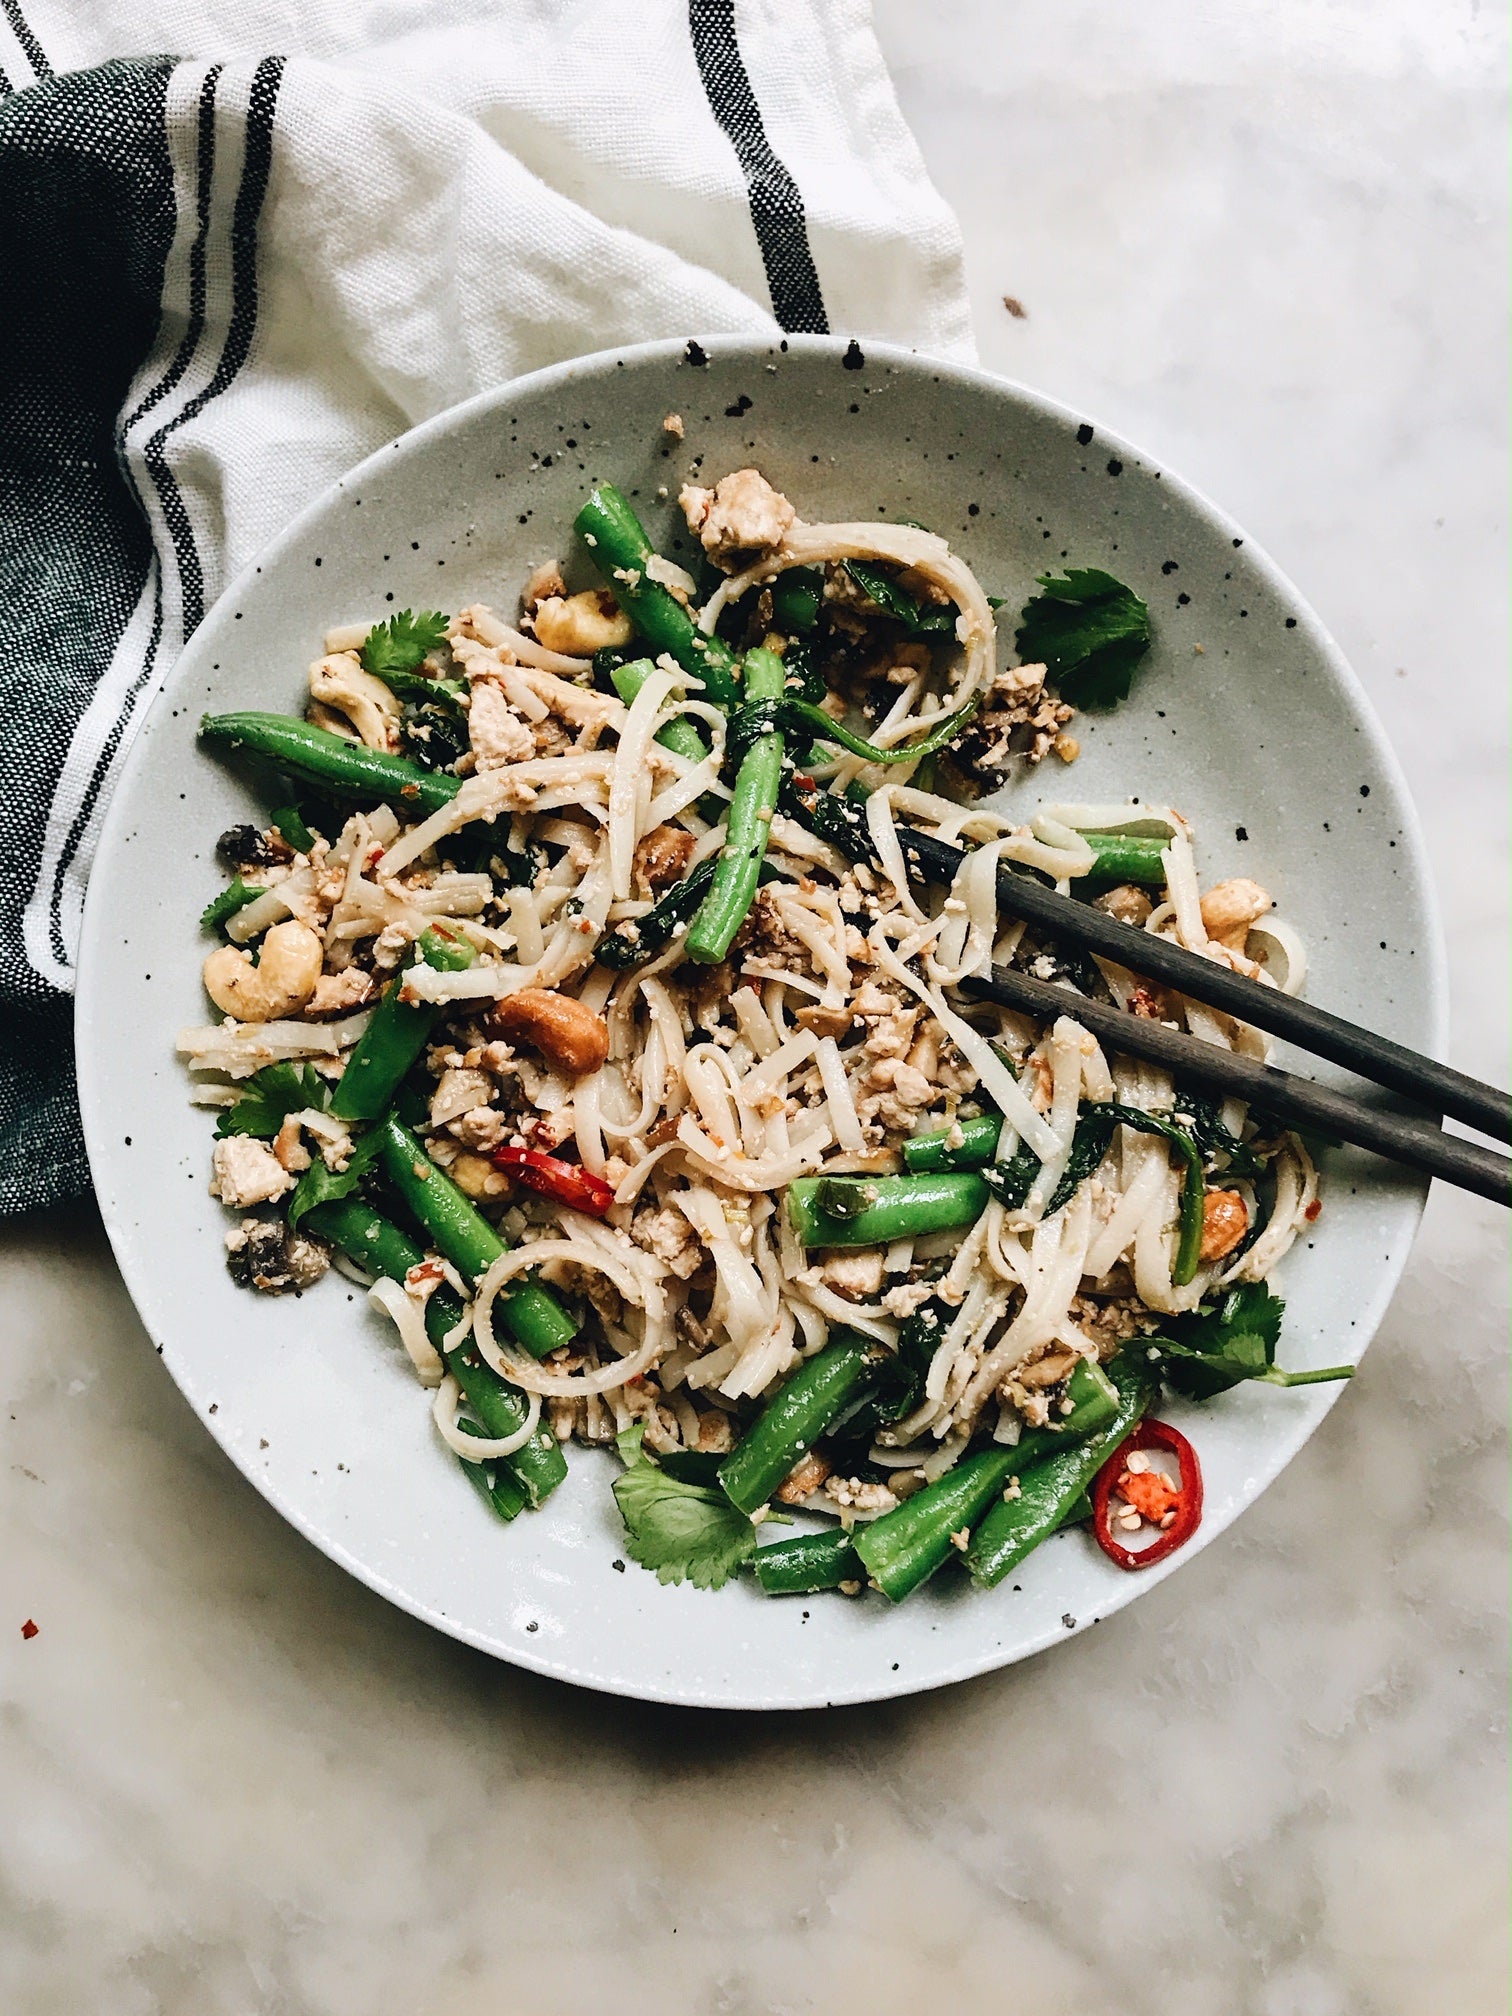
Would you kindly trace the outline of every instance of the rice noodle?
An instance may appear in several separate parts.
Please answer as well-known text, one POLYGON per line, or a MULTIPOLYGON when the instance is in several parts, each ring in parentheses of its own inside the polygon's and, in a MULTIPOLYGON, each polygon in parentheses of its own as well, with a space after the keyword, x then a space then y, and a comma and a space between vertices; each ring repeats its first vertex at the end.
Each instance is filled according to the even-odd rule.
POLYGON ((439 1383, 432 1407, 433 1419, 442 1439, 464 1461, 481 1462, 506 1458, 525 1446, 538 1431, 542 1407, 541 1396, 535 1393, 528 1395, 526 1415, 520 1427, 506 1436, 489 1438, 473 1435, 461 1429, 456 1421, 462 1391, 454 1376, 447 1374, 439 1383))
POLYGON ((403 1285, 389 1277, 378 1277, 367 1292, 370 1304, 384 1313, 393 1321, 422 1385, 433 1388, 442 1382, 445 1370, 443 1361, 426 1333, 424 1318, 424 1303, 407 1293, 403 1285))

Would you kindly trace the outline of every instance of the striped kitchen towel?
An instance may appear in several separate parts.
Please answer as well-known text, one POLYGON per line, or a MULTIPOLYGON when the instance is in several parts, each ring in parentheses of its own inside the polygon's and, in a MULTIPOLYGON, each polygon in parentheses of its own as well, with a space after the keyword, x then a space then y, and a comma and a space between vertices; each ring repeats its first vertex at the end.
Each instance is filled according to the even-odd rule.
POLYGON ((0 1061, 0 1215, 52 1204, 88 1188, 72 1072, 71 989, 86 878, 114 775, 174 659, 224 584, 309 498, 390 437, 476 392, 570 355, 668 334, 837 330, 969 357, 972 349, 958 234, 902 120, 862 0, 300 0, 0 0, 0 1061))

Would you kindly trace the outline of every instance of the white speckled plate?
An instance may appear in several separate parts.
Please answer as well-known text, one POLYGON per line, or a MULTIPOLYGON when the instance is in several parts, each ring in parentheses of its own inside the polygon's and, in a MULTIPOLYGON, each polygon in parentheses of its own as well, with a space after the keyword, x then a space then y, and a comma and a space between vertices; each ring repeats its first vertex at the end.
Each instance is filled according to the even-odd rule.
MULTIPOLYGON (((1314 617, 1268 560, 1206 501, 1106 430, 1004 381, 895 350, 797 338, 779 348, 717 339, 600 355, 544 372, 444 414, 381 451, 306 511, 221 600, 191 643, 136 741, 104 831, 86 913, 76 1036, 84 1119, 99 1200, 125 1278, 166 1366, 228 1455, 301 1532, 378 1592, 457 1637, 539 1672, 629 1695, 709 1706, 787 1708, 878 1698, 930 1687, 1019 1659, 1121 1607, 1192 1553, 1140 1576, 1120 1573, 1079 1533, 1049 1543, 1002 1589, 980 1594, 950 1575, 894 1612, 880 1599, 765 1599, 746 1584, 715 1595, 665 1587, 624 1559, 607 1454, 576 1451, 569 1480, 542 1513, 500 1526, 457 1474, 393 1336, 338 1276, 297 1302, 237 1291, 222 1266, 223 1212, 207 1193, 210 1119, 190 1106, 172 1045, 179 1026, 205 1019, 196 913, 221 882, 211 854, 218 832, 256 810, 240 778, 195 749, 202 710, 300 707, 306 667, 326 627, 403 606, 511 605, 530 562, 571 549, 567 527, 591 481, 608 477, 629 491, 674 551, 674 509, 659 490, 756 460, 809 517, 912 516, 956 541, 989 590, 1020 604, 1036 572, 1063 561, 1109 566, 1150 601, 1158 643, 1125 708, 1079 726, 1084 753, 1070 776, 1052 764, 1017 793, 1177 802, 1196 823, 1205 874, 1255 873, 1310 942, 1313 998, 1419 1048, 1439 1049, 1446 1019, 1439 938, 1418 831, 1399 771, 1355 680, 1314 617), (660 424, 671 409, 686 417, 686 441, 670 442, 660 424)), ((1322 1220, 1285 1263, 1285 1362, 1305 1366, 1359 1355, 1387 1305, 1421 1211, 1420 1185, 1342 1153, 1330 1159, 1322 1220)), ((1300 1448, 1341 1389, 1243 1390, 1178 1417, 1199 1446, 1208 1485, 1202 1545, 1217 1538, 1300 1448)))

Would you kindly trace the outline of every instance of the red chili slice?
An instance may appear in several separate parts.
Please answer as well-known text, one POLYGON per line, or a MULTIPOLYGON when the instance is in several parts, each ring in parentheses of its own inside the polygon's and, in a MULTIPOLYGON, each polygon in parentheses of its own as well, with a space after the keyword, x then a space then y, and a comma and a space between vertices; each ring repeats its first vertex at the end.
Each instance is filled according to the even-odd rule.
MULTIPOLYGON (((1146 1418, 1118 1448, 1099 1471, 1092 1487, 1093 1532, 1101 1549, 1121 1568, 1131 1571, 1146 1568, 1168 1557, 1188 1540, 1200 1524, 1203 1504, 1203 1485, 1200 1465, 1194 1447, 1177 1429, 1162 1421, 1146 1418), (1177 1458, 1181 1486, 1172 1499, 1169 1485, 1162 1488, 1159 1495, 1175 1514, 1173 1523, 1142 1549, 1130 1549, 1113 1535, 1109 1503, 1127 1472, 1127 1456, 1140 1449, 1158 1449, 1177 1458)), ((1141 1472, 1129 1476, 1139 1496, 1136 1482, 1141 1472)))
POLYGON ((492 1161, 525 1186, 572 1208, 596 1217, 604 1217, 614 1200, 614 1191, 608 1183, 580 1166, 536 1150, 503 1147, 493 1152, 492 1161))

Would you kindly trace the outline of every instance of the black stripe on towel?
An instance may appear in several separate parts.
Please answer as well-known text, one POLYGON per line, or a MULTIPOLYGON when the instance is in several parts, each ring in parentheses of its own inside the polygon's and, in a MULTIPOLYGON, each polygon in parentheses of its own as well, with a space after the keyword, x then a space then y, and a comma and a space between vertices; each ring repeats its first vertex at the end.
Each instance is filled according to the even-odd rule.
MULTIPOLYGON (((285 59, 271 56, 258 64, 250 94, 242 178, 235 203, 231 236, 233 286, 232 311, 220 360, 208 384, 151 438, 143 454, 159 492, 180 575, 183 634, 187 640, 205 614, 203 572, 188 515, 162 448, 168 436, 196 416, 234 380, 248 356, 258 314, 257 231, 271 163, 274 112, 285 59)), ((97 761, 59 858, 49 902, 49 933, 61 958, 61 901, 63 885, 142 688, 149 677, 158 643, 155 623, 153 643, 97 761)))
POLYGON ((689 28, 701 79, 714 117, 733 145, 747 185, 752 220, 765 267, 773 314, 787 332, 828 333, 829 324, 809 243, 804 205, 795 180, 770 146, 736 37, 734 0, 689 0, 689 28))
POLYGON ((39 41, 21 13, 19 0, 0 0, 0 9, 4 14, 18 43, 31 65, 37 80, 48 79, 54 74, 39 41))

